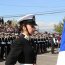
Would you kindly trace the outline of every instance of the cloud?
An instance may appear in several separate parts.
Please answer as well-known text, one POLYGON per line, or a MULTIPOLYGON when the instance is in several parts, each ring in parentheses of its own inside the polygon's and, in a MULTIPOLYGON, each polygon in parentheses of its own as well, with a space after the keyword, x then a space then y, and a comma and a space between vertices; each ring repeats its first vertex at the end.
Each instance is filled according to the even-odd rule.
POLYGON ((38 25, 40 30, 49 31, 53 30, 52 31, 54 30, 54 24, 58 24, 58 21, 57 23, 55 22, 47 22, 49 23, 45 22, 37 22, 38 25))

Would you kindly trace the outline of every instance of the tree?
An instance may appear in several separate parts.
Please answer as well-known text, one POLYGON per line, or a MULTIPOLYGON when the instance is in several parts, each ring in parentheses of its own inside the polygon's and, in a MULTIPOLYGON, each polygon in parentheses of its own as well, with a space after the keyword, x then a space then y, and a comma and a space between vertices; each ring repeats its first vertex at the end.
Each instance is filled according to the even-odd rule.
POLYGON ((13 19, 12 22, 12 26, 15 27, 17 23, 17 20, 13 19))
POLYGON ((63 21, 56 25, 55 23, 54 26, 54 30, 60 34, 62 34, 63 25, 65 20, 65 19, 64 17, 63 21))

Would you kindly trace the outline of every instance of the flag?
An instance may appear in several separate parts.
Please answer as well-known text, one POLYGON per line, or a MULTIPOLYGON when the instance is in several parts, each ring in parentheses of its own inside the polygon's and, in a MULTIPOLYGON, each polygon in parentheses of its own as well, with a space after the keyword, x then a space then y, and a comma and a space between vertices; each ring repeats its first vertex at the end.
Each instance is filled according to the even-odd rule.
POLYGON ((64 24, 62 34, 61 41, 60 50, 58 55, 57 64, 55 65, 65 65, 65 21, 64 24))

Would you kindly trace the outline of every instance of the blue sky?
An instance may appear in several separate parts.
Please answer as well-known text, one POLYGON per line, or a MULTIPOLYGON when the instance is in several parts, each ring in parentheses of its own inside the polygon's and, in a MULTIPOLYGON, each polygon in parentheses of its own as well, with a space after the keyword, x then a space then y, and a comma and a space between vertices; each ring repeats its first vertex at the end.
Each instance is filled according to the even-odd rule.
MULTIPOLYGON (((17 16, 15 15, 29 14, 33 14, 42 13, 42 14, 52 11, 50 12, 64 11, 65 11, 65 0, 1 0, 0 3, 0 16, 12 15, 17 16)), ((62 20, 65 16, 65 12, 63 13, 50 14, 40 15, 36 15, 36 20, 40 27, 44 25, 47 26, 49 26, 49 28, 51 27, 48 25, 51 25, 55 23, 55 24, 61 21, 62 21, 62 20)), ((9 19, 8 17, 7 19, 9 19)))

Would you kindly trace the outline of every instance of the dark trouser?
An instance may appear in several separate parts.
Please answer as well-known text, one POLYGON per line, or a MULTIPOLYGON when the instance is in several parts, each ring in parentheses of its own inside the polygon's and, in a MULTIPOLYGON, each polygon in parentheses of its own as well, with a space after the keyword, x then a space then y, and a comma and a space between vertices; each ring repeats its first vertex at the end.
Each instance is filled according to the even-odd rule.
POLYGON ((54 51, 54 44, 52 44, 51 48, 51 52, 53 55, 54 51))
POLYGON ((9 43, 6 47, 5 45, 5 57, 6 59, 11 49, 11 45, 9 43))
POLYGON ((4 55, 5 45, 1 45, 0 54, 0 59, 3 59, 4 57, 4 55))

